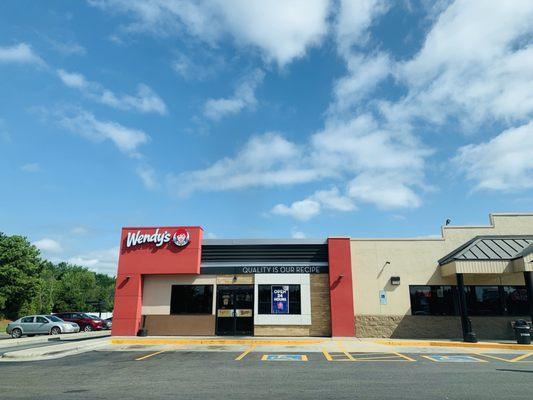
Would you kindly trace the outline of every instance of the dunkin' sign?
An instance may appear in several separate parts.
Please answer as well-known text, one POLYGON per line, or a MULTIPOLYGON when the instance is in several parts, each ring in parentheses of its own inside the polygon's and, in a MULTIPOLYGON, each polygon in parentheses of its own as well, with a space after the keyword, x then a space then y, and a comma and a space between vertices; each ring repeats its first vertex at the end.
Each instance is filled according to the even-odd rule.
POLYGON ((136 232, 128 232, 126 239, 126 248, 131 248, 143 244, 152 244, 157 247, 160 247, 171 241, 177 246, 180 247, 186 246, 190 240, 189 232, 184 228, 179 228, 174 232, 169 232, 166 230, 161 233, 158 227, 154 233, 142 233, 140 230, 136 232))

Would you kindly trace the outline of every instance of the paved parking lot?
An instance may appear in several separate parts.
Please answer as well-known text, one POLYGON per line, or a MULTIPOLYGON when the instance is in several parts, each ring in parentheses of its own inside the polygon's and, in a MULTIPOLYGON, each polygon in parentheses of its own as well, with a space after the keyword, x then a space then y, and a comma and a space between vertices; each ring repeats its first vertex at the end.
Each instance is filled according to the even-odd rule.
POLYGON ((533 353, 470 354, 402 353, 307 352, 303 351, 264 351, 252 348, 240 352, 218 351, 188 351, 167 347, 154 349, 136 348, 136 351, 96 351, 54 360, 18 363, 0 363, 0 386, 3 398, 72 399, 115 398, 174 398, 195 399, 218 398, 247 399, 277 398, 292 399, 314 398, 327 399, 502 399, 525 399, 531 396, 533 369, 533 353))

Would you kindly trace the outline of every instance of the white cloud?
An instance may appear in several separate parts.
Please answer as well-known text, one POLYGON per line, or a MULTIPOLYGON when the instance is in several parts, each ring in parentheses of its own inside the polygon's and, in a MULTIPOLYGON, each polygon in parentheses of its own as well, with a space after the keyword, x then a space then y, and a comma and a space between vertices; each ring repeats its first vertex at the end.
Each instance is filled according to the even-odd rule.
POLYGON ((533 1, 502 2, 495 0, 482 2, 456 1, 440 14, 427 36, 422 49, 412 59, 397 65, 396 79, 408 88, 408 94, 398 103, 384 103, 382 110, 392 123, 400 123, 418 118, 437 124, 444 124, 452 118, 459 120, 465 129, 473 130, 481 124, 499 120, 506 123, 520 121, 531 116, 533 109, 533 48, 529 39, 533 33, 533 1))
POLYGON ((320 203, 314 200, 308 199, 303 200, 294 202, 289 207, 283 204, 279 204, 274 207, 271 212, 274 214, 285 216, 290 216, 299 220, 306 221, 319 214, 321 209, 320 203))
POLYGON ((355 210, 356 208, 353 199, 346 196, 341 195, 339 190, 335 187, 328 190, 324 190, 316 191, 314 194, 303 200, 294 202, 289 206, 282 204, 277 204, 271 211, 271 213, 284 216, 289 216, 304 221, 306 221, 316 216, 321 212, 323 208, 346 212, 355 210))
POLYGON ((83 75, 78 73, 68 72, 60 68, 57 73, 62 82, 67 86, 81 91, 86 96, 100 103, 122 110, 134 110, 143 113, 147 113, 154 112, 163 115, 167 113, 167 107, 163 100, 149 87, 143 84, 139 84, 136 95, 118 95, 111 91, 105 88, 100 83, 88 81, 83 75))
POLYGON ((68 262, 74 264, 86 267, 96 272, 113 276, 116 275, 118 262, 119 248, 117 247, 107 249, 91 251, 89 252, 74 256, 68 259, 68 262))
POLYGON ((31 173, 35 172, 39 172, 41 169, 39 164, 37 163, 29 163, 21 166, 20 169, 25 172, 29 172, 31 173))
POLYGON ((466 174, 467 178, 476 182, 476 189, 501 190, 516 190, 533 188, 533 122, 524 125, 507 129, 489 141, 478 144, 471 144, 460 148, 454 161, 466 174))
POLYGON ((13 63, 26 64, 45 65, 44 61, 35 53, 31 46, 25 43, 21 43, 12 46, 0 47, 0 63, 13 63))
POLYGON ((389 2, 382 0, 341 0, 339 9, 337 14, 335 30, 339 53, 345 56, 349 55, 352 51, 351 47, 357 44, 361 45, 365 44, 368 39, 368 29, 376 18, 386 12, 390 6, 389 2))
POLYGON ((73 88, 80 89, 86 87, 88 84, 85 78, 82 74, 76 73, 70 73, 60 68, 57 72, 59 77, 66 86, 73 88))
POLYGON ((341 113, 349 110, 352 106, 356 105, 366 96, 382 81, 391 73, 392 63, 387 54, 380 53, 373 56, 351 55, 347 57, 346 61, 348 74, 335 82, 334 87, 334 102, 330 107, 330 112, 335 113, 341 113))
POLYGON ((412 178, 404 176, 403 172, 397 173, 393 172, 385 173, 368 173, 366 172, 359 175, 348 184, 348 192, 350 196, 360 201, 375 204, 378 208, 386 210, 401 208, 415 208, 421 206, 421 199, 410 186, 413 182, 412 178))
POLYGON ((145 165, 140 165, 136 170, 136 172, 143 184, 147 189, 155 189, 158 185, 155 171, 150 167, 145 165))
POLYGON ((322 190, 315 192, 312 198, 317 201, 325 208, 334 210, 347 212, 348 211, 352 211, 356 209, 356 207, 352 199, 346 196, 341 195, 339 189, 335 187, 329 190, 322 190))
POLYGON ((132 156, 139 155, 136 151, 139 146, 148 142, 151 138, 143 131, 126 127, 114 122, 97 120, 92 113, 82 110, 76 109, 69 113, 63 113, 59 114, 58 119, 59 124, 65 128, 92 141, 99 142, 109 140, 114 143, 119 150, 132 156))
POLYGON ((84 227, 80 226, 76 226, 78 227, 74 227, 71 231, 72 234, 77 235, 84 235, 88 233, 88 229, 84 227))
POLYGON ((305 233, 296 229, 294 229, 291 231, 291 235, 293 239, 304 239, 307 237, 305 233))
POLYGON ((48 38, 48 40, 51 45, 53 49, 62 54, 67 55, 85 55, 87 52, 85 48, 79 44, 75 42, 62 42, 58 41, 48 38))
POLYGON ((282 66, 297 58, 302 57, 310 46, 319 45, 327 32, 327 20, 330 2, 326 0, 280 0, 260 1, 238 0, 153 0, 149 2, 132 0, 89 0, 90 4, 105 10, 117 11, 131 15, 134 21, 123 29, 127 32, 147 32, 158 35, 170 35, 186 33, 200 40, 213 45, 229 35, 238 46, 258 48, 267 60, 272 60, 282 66))
POLYGON ((288 185, 312 181, 317 179, 319 172, 301 164, 302 150, 296 145, 275 132, 270 132, 265 134, 251 137, 234 158, 224 158, 217 161, 207 168, 186 172, 176 175, 170 174, 167 178, 170 189, 184 195, 197 191, 217 191, 252 187, 288 185))
POLYGON ((51 253, 60 253, 64 250, 63 249, 59 242, 53 239, 49 238, 44 238, 39 240, 32 243, 35 247, 36 246, 39 250, 51 253))
POLYGON ((235 90, 234 94, 228 98, 208 99, 204 105, 204 115, 208 118, 214 120, 218 120, 225 116, 238 113, 244 109, 250 109, 255 107, 257 103, 255 92, 257 88, 263 80, 264 76, 264 72, 260 70, 255 70, 254 72, 245 77, 235 90))

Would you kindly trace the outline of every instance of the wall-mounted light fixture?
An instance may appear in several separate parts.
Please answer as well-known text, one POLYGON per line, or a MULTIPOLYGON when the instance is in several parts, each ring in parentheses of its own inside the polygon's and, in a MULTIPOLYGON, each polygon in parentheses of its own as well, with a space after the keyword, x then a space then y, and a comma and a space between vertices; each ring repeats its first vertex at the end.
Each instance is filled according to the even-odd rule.
POLYGON ((232 282, 235 283, 237 282, 238 278, 234 275, 232 279, 232 282))
POLYGON ((398 276, 392 276, 390 279, 390 284, 394 286, 396 286, 400 285, 400 277, 398 276))

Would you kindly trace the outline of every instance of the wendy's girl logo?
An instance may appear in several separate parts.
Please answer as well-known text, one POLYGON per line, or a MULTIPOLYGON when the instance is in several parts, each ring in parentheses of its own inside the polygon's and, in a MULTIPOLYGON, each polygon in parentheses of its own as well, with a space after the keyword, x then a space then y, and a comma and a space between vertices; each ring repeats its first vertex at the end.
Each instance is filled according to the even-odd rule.
POLYGON ((180 228, 174 233, 173 237, 173 241, 176 246, 181 247, 182 247, 188 244, 190 239, 189 232, 184 228, 180 228))

